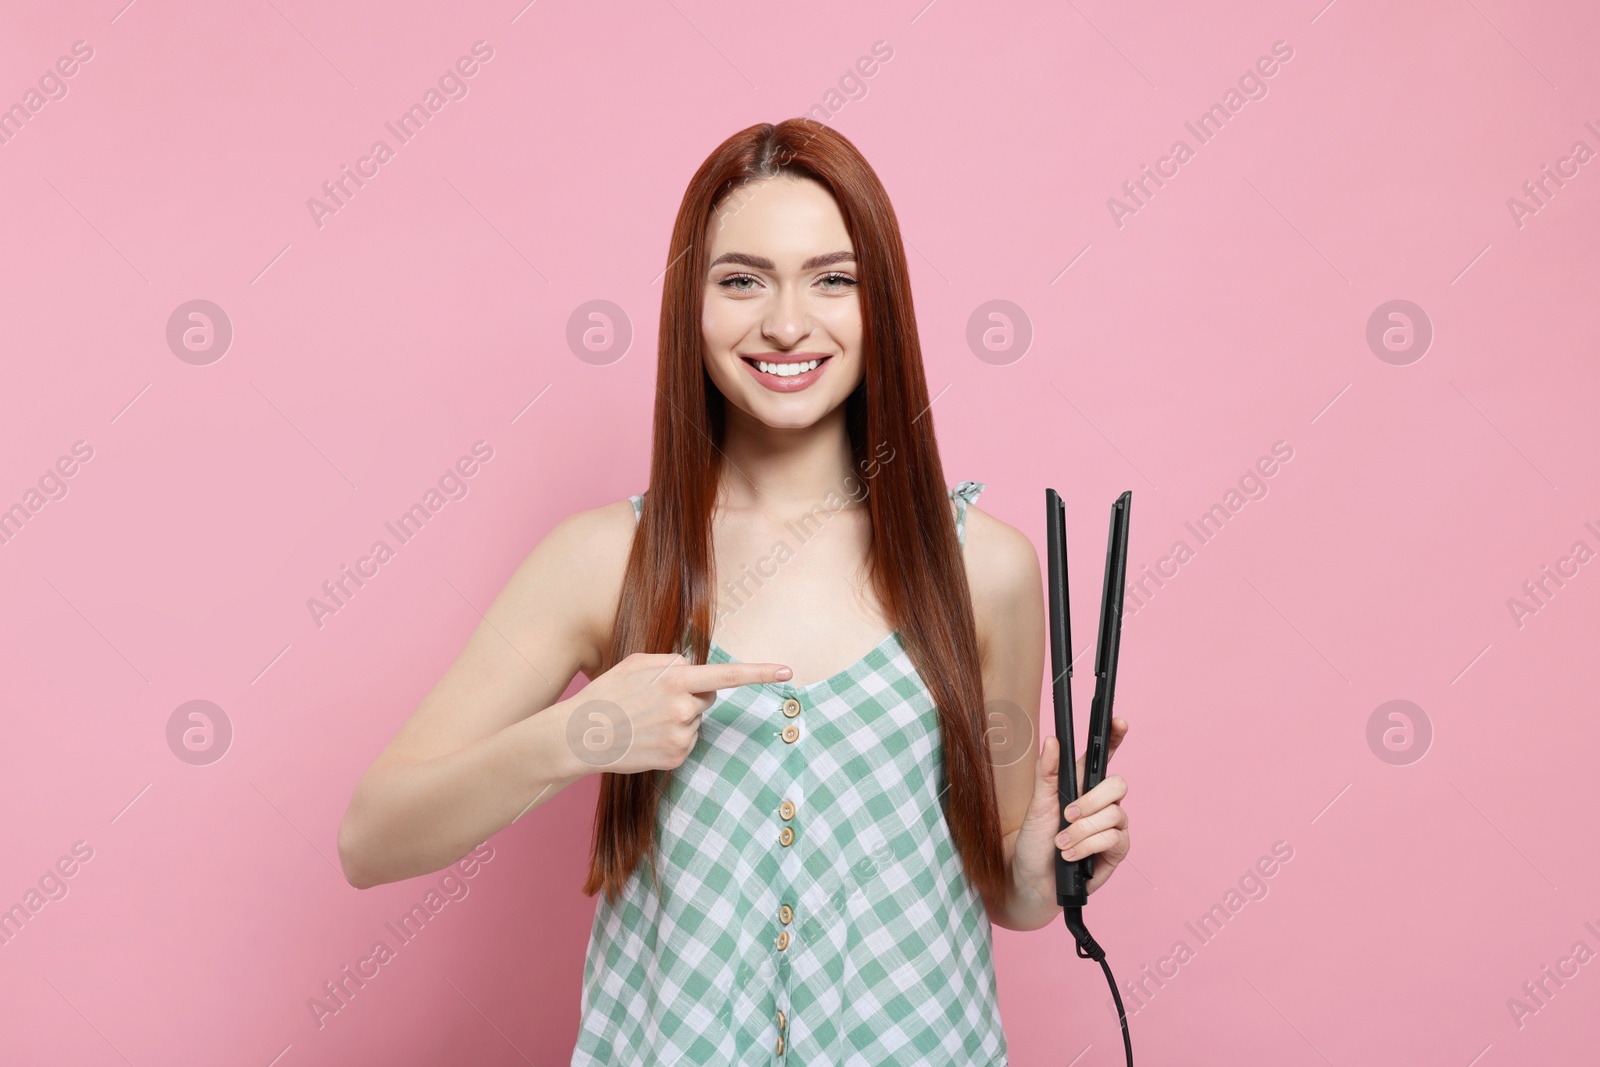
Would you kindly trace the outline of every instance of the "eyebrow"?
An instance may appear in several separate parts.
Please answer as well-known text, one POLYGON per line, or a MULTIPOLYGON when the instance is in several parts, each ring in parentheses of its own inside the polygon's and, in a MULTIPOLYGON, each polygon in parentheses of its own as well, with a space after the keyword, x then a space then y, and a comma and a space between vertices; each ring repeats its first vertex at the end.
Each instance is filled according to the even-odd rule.
MULTIPOLYGON (((727 252, 716 258, 709 266, 714 267, 725 262, 738 264, 757 269, 774 270, 775 266, 771 260, 763 257, 737 252, 727 252)), ((806 271, 843 262, 855 262, 854 252, 849 251, 839 251, 811 257, 802 264, 800 270, 806 271)))

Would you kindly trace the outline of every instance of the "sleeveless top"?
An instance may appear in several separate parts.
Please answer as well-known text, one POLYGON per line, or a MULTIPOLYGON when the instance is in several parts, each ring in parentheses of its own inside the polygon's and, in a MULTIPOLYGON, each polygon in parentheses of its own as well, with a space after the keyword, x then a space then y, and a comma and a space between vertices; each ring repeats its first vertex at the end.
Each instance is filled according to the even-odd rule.
MULTIPOLYGON (((654 886, 647 859, 631 874, 614 906, 599 893, 584 968, 575 1067, 694 1064, 841 1067, 1006 1065, 1007 1046, 998 1007, 989 918, 983 900, 964 875, 943 810, 945 780, 937 709, 896 628, 853 665, 808 686, 779 682, 723 689, 702 716, 699 738, 684 763, 668 777, 656 824, 662 885, 654 886)), ((950 489, 963 545, 967 507, 986 486, 967 480, 950 489)), ((734 660, 712 641, 707 663, 734 660)), ((644 494, 631 497, 638 521, 644 494)))

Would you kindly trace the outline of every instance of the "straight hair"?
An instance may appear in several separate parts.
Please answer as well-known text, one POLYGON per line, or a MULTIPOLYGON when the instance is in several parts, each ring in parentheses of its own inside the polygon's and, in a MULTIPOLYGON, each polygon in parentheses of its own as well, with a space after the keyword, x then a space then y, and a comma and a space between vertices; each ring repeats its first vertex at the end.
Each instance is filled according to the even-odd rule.
MULTIPOLYGON (((747 127, 721 144, 695 172, 679 207, 668 252, 658 335, 657 384, 649 484, 626 569, 605 670, 633 652, 684 653, 695 663, 707 662, 716 599, 711 522, 721 470, 726 401, 705 370, 701 318, 709 255, 708 227, 724 198, 750 183, 782 176, 815 180, 834 197, 853 245, 863 326, 864 379, 844 402, 851 450, 858 469, 874 468, 865 493, 871 531, 866 568, 883 611, 895 625, 937 708, 946 791, 943 810, 966 876, 992 911, 1004 902, 1007 880, 992 765, 988 757, 982 674, 970 593, 931 420, 919 417, 930 407, 901 233, 886 191, 865 159, 845 136, 809 118, 747 127), (876 465, 886 445, 892 461, 876 465)), ((642 860, 658 879, 656 827, 660 799, 672 770, 602 774, 585 895, 603 890, 612 903, 642 860)))

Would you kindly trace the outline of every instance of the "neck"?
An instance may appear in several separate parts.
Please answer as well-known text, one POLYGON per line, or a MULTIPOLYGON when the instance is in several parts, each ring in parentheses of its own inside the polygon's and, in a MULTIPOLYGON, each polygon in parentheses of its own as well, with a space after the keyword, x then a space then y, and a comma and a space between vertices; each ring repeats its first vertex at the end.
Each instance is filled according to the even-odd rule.
POLYGON ((732 404, 728 405, 719 506, 730 511, 753 510, 778 518, 807 513, 831 498, 852 502, 844 506, 856 506, 866 492, 865 482, 855 468, 842 404, 811 426, 800 428, 773 427, 754 419, 732 404))

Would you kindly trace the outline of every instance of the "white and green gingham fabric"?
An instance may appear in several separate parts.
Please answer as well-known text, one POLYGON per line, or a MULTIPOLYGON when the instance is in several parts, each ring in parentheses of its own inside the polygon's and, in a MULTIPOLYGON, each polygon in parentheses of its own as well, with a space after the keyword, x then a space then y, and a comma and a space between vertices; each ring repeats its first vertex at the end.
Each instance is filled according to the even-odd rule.
MULTIPOLYGON (((641 863, 614 906, 599 895, 585 965, 574 1067, 697 1064, 844 1067, 1005 1065, 1008 1049, 999 1014, 989 920, 981 897, 966 880, 943 811, 945 778, 936 708, 896 629, 860 660, 831 677, 802 687, 783 682, 723 690, 703 715, 699 740, 684 763, 669 776, 657 823, 662 885, 658 890, 641 863), (791 724, 799 730, 792 743, 781 732, 791 724), (785 715, 788 700, 798 701, 798 713, 785 715)), ((951 489, 963 544, 966 510, 985 484, 966 480, 951 489)), ((707 662, 730 662, 732 657, 713 641, 707 662)), ((638 516, 643 493, 631 498, 638 516)))

